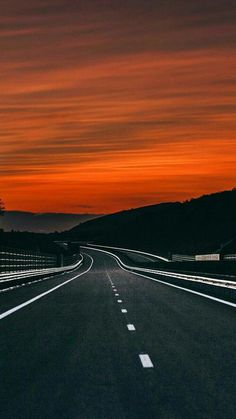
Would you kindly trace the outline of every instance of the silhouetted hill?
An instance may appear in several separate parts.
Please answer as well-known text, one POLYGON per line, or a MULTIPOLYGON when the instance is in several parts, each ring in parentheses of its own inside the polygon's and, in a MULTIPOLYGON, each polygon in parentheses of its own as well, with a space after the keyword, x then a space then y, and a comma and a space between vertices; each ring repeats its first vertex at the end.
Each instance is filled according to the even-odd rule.
POLYGON ((125 246, 136 249, 141 249, 152 250, 164 254, 171 252, 190 253, 215 251, 225 246, 228 251, 236 251, 236 189, 221 192, 203 196, 199 198, 184 202, 166 203, 139 208, 104 216, 98 219, 86 222, 74 228, 68 232, 63 233, 63 237, 66 237, 83 241, 90 241, 100 244, 107 244, 121 246, 125 246))
POLYGON ((43 233, 48 233, 56 231, 62 231, 70 229, 79 223, 99 217, 99 215, 93 214, 76 214, 54 213, 37 213, 17 211, 6 211, 4 216, 0 218, 0 227, 7 231, 15 230, 16 231, 23 231, 43 233))
POLYGON ((53 241, 57 238, 58 234, 54 234, 52 239, 52 235, 48 234, 33 233, 27 232, 4 232, 0 229, 0 247, 2 246, 11 248, 15 248, 28 250, 33 251, 39 251, 43 253, 63 253, 63 248, 53 241))

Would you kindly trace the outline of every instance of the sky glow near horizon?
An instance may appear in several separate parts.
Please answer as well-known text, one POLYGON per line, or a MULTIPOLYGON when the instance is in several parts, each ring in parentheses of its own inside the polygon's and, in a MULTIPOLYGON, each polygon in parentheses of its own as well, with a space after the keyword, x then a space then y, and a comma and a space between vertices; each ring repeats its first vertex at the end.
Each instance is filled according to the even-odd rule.
POLYGON ((0 103, 1 120, 0 131, 1 146, 0 163, 1 179, 0 194, 8 208, 34 211, 87 212, 103 213, 166 201, 181 200, 223 189, 229 189, 236 186, 236 147, 235 132, 236 60, 235 55, 236 27, 234 2, 229 0, 204 1, 166 0, 145 1, 137 0, 118 1, 38 0, 8 0, 2 7, 0 19, 0 48, 1 52, 0 103))

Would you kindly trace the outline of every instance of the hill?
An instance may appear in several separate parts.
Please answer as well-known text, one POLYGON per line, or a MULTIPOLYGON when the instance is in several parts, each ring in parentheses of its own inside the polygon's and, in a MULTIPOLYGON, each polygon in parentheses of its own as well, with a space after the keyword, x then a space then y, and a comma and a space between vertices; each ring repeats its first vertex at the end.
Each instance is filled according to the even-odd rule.
POLYGON ((13 230, 18 231, 24 231, 40 233, 48 233, 56 231, 60 232, 66 230, 70 229, 78 224, 95 218, 101 216, 94 214, 76 214, 54 213, 37 213, 18 211, 6 211, 4 215, 0 220, 0 227, 4 229, 4 231, 9 231, 13 230))
POLYGON ((145 249, 151 251, 155 251, 166 255, 170 252, 191 253, 218 251, 216 250, 226 247, 228 252, 232 252, 236 251, 236 189, 229 191, 220 192, 183 202, 166 203, 138 208, 109 215, 90 221, 84 223, 61 235, 68 239, 94 242, 98 244, 125 246, 136 249, 145 249))

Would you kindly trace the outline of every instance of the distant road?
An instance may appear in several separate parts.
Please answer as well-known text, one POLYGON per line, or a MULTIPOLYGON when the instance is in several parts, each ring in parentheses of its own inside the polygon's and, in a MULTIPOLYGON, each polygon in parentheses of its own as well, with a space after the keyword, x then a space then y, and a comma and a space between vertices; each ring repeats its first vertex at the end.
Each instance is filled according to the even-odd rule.
POLYGON ((57 276, 52 279, 9 291, 0 293, 0 362, 1 366, 0 417, 6 419, 160 419, 231 419, 236 417, 235 395, 236 389, 236 308, 213 301, 122 270, 111 256, 97 251, 86 249, 84 265, 76 271, 57 276))

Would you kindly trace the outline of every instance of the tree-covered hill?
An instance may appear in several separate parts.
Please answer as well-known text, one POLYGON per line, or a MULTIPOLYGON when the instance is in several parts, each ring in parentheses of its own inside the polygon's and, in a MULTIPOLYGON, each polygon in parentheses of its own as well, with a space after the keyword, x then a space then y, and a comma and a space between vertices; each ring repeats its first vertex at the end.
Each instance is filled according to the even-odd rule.
POLYGON ((88 241, 103 244, 122 246, 127 246, 131 248, 151 250, 164 254, 171 252, 191 253, 202 252, 210 252, 225 248, 228 252, 232 252, 236 251, 236 189, 229 191, 220 192, 183 202, 166 203, 138 208, 109 215, 83 223, 67 232, 63 233, 63 236, 75 240, 88 241))

